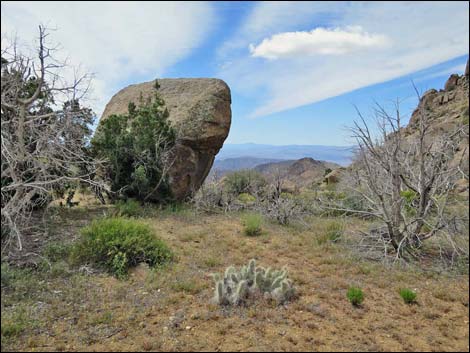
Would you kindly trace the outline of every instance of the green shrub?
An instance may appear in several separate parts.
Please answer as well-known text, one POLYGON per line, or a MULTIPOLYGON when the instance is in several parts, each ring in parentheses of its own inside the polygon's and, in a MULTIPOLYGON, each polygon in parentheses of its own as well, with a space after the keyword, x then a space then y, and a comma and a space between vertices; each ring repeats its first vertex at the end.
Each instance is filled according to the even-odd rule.
POLYGON ((401 297, 404 301, 405 303, 410 304, 415 303, 416 301, 417 293, 412 290, 407 288, 403 288, 399 290, 399 293, 401 297))
POLYGON ((10 338, 11 337, 15 337, 22 333, 24 331, 25 327, 25 326, 24 322, 5 322, 4 324, 2 320, 1 327, 1 333, 2 337, 10 338))
POLYGON ((234 195, 239 195, 245 193, 253 194, 260 191, 262 187, 266 186, 266 181, 261 173, 253 170, 242 170, 227 174, 224 179, 224 185, 227 191, 228 192, 234 195))
POLYGON ((10 269, 9 265, 6 263, 2 262, 1 265, 1 287, 8 287, 11 283, 14 277, 14 274, 10 269))
POLYGON ((362 303, 364 299, 364 295, 362 289, 355 287, 350 287, 347 292, 347 297, 351 304, 355 306, 360 306, 362 303))
POLYGON ((413 216, 416 214, 417 206, 416 204, 418 196, 417 193, 412 190, 408 189, 404 190, 400 193, 404 203, 404 208, 407 214, 411 216, 413 216))
POLYGON ((45 247, 43 251, 43 255, 49 260, 53 262, 56 262, 62 260, 67 259, 70 253, 71 248, 71 244, 65 244, 57 242, 53 242, 55 243, 50 243, 45 247))
POLYGON ((2 343, 4 338, 6 339, 13 338, 18 336, 28 328, 34 326, 34 321, 32 321, 25 308, 18 305, 13 311, 5 312, 2 311, 1 329, 2 343))
POLYGON ((249 214, 244 217, 243 223, 244 221, 244 231, 245 235, 250 236, 256 236, 261 234, 262 228, 262 218, 260 215, 256 214, 249 214))
POLYGON ((119 196, 132 197, 145 201, 160 201, 169 199, 171 197, 166 177, 163 173, 165 160, 176 140, 176 133, 168 121, 169 114, 164 101, 158 94, 159 83, 155 80, 155 95, 152 100, 144 101, 142 96, 138 106, 133 102, 129 103, 127 114, 111 115, 101 121, 92 140, 92 150, 95 157, 107 161, 104 172, 106 180, 110 183, 111 190, 119 196))
POLYGON ((76 244, 72 250, 71 258, 73 263, 89 263, 94 264, 105 269, 119 278, 126 278, 129 268, 140 263, 146 263, 151 267, 156 267, 164 264, 168 262, 172 259, 172 253, 165 243, 161 240, 155 237, 150 227, 136 220, 116 217, 117 218, 107 218, 94 221, 88 226, 82 229, 80 241, 76 244))
POLYGON ((238 200, 244 204, 248 204, 253 203, 256 201, 256 198, 253 196, 247 193, 242 193, 238 196, 238 200))
POLYGON ((328 224, 326 231, 326 235, 329 241, 334 242, 335 242, 339 241, 342 236, 344 232, 344 226, 342 223, 338 222, 332 222, 328 224))
POLYGON ((129 199, 124 201, 125 200, 118 201, 115 205, 117 216, 128 217, 137 217, 141 215, 142 215, 143 211, 141 204, 137 201, 133 199, 129 199))

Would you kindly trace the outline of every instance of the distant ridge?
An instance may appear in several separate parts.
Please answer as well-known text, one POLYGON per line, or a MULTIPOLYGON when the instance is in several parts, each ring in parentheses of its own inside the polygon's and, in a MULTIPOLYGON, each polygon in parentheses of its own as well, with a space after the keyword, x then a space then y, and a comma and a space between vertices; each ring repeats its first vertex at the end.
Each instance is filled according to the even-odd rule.
POLYGON ((336 163, 342 166, 346 166, 350 164, 352 160, 353 150, 353 146, 335 146, 313 145, 287 145, 281 146, 249 143, 243 144, 224 144, 222 148, 216 156, 216 161, 225 160, 229 158, 239 158, 243 157, 280 160, 296 160, 304 158, 309 158, 336 163))

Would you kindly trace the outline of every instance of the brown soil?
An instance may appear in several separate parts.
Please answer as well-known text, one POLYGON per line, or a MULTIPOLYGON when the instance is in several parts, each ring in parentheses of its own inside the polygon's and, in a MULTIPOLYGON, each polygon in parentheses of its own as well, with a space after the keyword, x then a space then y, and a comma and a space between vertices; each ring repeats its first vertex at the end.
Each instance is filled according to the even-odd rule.
MULTIPOLYGON (((142 265, 134 269, 126 282, 104 274, 56 276, 31 288, 31 295, 16 303, 12 293, 2 293, 2 319, 11 320, 12 312, 23 305, 32 324, 14 339, 2 340, 2 350, 46 351, 50 350, 101 351, 469 351, 469 279, 410 270, 388 269, 381 264, 359 261, 341 244, 320 244, 329 220, 315 219, 310 227, 286 227, 264 224, 264 234, 257 237, 244 237, 240 214, 204 216, 187 212, 146 219, 174 250, 179 259, 166 269, 151 271, 142 265), (264 302, 249 307, 223 308, 209 304, 213 293, 213 282, 209 275, 213 272, 221 272, 229 265, 242 265, 254 257, 260 265, 278 267, 286 265, 299 293, 298 300, 280 307, 264 302), (350 285, 359 286, 365 291, 365 302, 357 309, 347 301, 346 292, 350 285), (413 289, 418 293, 417 304, 407 306, 397 293, 403 286, 413 289)), ((348 229, 361 226, 361 222, 349 220, 348 229)))

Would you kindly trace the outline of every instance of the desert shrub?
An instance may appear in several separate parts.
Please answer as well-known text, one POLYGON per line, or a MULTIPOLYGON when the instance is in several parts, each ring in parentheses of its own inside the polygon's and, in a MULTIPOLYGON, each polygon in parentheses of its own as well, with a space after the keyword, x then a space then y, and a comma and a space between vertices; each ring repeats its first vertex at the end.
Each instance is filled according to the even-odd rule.
POLYGON ((256 197, 253 196, 248 193, 241 193, 238 197, 238 201, 239 201, 244 204, 251 204, 255 202, 256 201, 256 197))
POLYGON ((105 178, 110 184, 113 195, 136 198, 143 201, 167 200, 170 196, 167 180, 167 169, 170 163, 171 155, 171 149, 175 142, 176 135, 168 120, 169 113, 162 98, 157 94, 158 84, 156 81, 155 86, 155 96, 152 102, 141 99, 140 106, 129 102, 128 114, 112 115, 102 120, 92 140, 92 149, 95 156, 107 162, 104 172, 105 178))
POLYGON ((9 266, 6 262, 2 262, 1 265, 1 287, 8 287, 11 283, 11 282, 14 277, 14 275, 9 266))
POLYGON ((350 301, 352 305, 357 306, 361 305, 364 299, 364 295, 362 289, 355 287, 350 287, 347 292, 347 297, 349 301, 350 301))
POLYGON ((192 202, 196 210, 209 213, 216 212, 220 210, 226 211, 230 211, 234 205, 235 197, 227 192, 223 185, 220 181, 206 181, 197 192, 193 195, 192 202))
POLYGON ((271 197, 268 196, 259 206, 262 213, 267 217, 276 221, 282 225, 286 225, 290 224, 294 220, 300 218, 303 212, 302 206, 299 200, 291 196, 287 196, 282 194, 282 195, 271 197))
POLYGON ((412 190, 408 189, 400 192, 401 198, 402 196, 404 208, 406 213, 411 216, 414 216, 418 207, 417 201, 417 193, 412 190))
POLYGON ((151 267, 156 267, 169 262, 172 258, 172 253, 165 243, 161 240, 155 237, 150 227, 143 223, 130 219, 116 217, 114 218, 107 218, 94 221, 88 226, 82 229, 80 241, 72 248, 71 258, 73 263, 90 263, 101 267, 120 278, 126 277, 129 268, 140 263, 146 263, 151 267))
POLYGON ((62 260, 67 259, 69 255, 71 250, 71 246, 70 244, 66 244, 62 242, 51 242, 43 249, 42 254, 49 260, 53 262, 61 261, 62 260))
POLYGON ((19 322, 5 323, 5 325, 2 321, 1 328, 1 333, 2 337, 6 337, 6 338, 18 336, 20 333, 24 331, 25 327, 24 323, 23 322, 19 322))
POLYGON ((232 194, 237 196, 243 193, 256 194, 260 192, 262 188, 266 185, 266 181, 262 174, 256 171, 252 170, 242 170, 227 174, 224 179, 224 185, 227 191, 232 194))
POLYGON ((122 200, 118 201, 115 205, 116 214, 117 216, 126 217, 137 217, 141 215, 142 215, 143 211, 141 204, 137 201, 132 199, 127 199, 129 200, 122 200))
POLYGON ((247 266, 244 266, 239 270, 232 266, 228 267, 223 276, 216 274, 212 275, 215 281, 215 293, 213 299, 214 302, 220 305, 240 305, 248 303, 251 300, 261 297, 277 302, 278 304, 282 304, 294 298, 295 292, 291 280, 287 278, 288 274, 286 269, 274 270, 257 266, 255 260, 252 259, 247 266))
POLYGON ((261 234, 262 228, 262 217, 258 214, 249 214, 245 216, 244 217, 243 221, 244 225, 244 231, 245 235, 250 236, 256 236, 261 234))
POLYGON ((344 225, 343 223, 336 221, 332 221, 334 222, 331 222, 327 225, 326 234, 327 239, 332 242, 336 242, 340 240, 340 239, 343 235, 344 231, 344 225))
POLYGON ((399 290, 399 293, 401 297, 404 301, 405 303, 410 304, 415 303, 416 301, 417 293, 412 290, 407 288, 403 288, 399 290))
POLYGON ((342 222, 338 221, 328 221, 325 228, 324 232, 319 232, 315 239, 315 240, 318 245, 322 245, 332 243, 339 242, 344 232, 344 226, 342 222))

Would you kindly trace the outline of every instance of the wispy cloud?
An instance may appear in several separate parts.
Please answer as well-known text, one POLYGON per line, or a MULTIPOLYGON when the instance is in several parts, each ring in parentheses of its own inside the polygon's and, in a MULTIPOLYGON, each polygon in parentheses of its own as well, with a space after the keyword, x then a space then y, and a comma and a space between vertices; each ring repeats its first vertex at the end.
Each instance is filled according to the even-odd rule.
POLYGON ((469 19, 468 2, 345 2, 337 3, 325 2, 300 4, 260 2, 232 38, 221 46, 219 53, 222 58, 230 58, 231 65, 219 71, 219 75, 227 81, 236 93, 248 96, 256 95, 259 102, 251 113, 251 117, 263 116, 310 104, 374 84, 380 83, 430 67, 468 53, 469 19), (356 33, 350 29, 356 27, 356 33))
POLYGON ((269 59, 273 59, 294 57, 304 55, 341 55, 354 52, 362 49, 383 47, 387 45, 388 41, 386 36, 378 34, 370 34, 366 32, 359 26, 354 27, 340 28, 316 28, 310 31, 285 32, 277 34, 265 39, 257 46, 250 44, 250 52, 253 57, 261 57, 269 59))
POLYGON ((193 49, 200 45, 212 28, 215 13, 212 5, 204 2, 55 2, 40 1, 22 2, 4 1, 2 5, 1 26, 2 34, 16 34, 20 38, 31 43, 37 36, 37 26, 41 23, 58 30, 51 32, 51 38, 62 45, 61 53, 69 57, 74 65, 82 64, 87 70, 95 73, 96 78, 94 83, 95 109, 99 115, 111 95, 121 88, 123 83, 138 79, 152 79, 162 75, 168 68, 189 55, 193 49))

